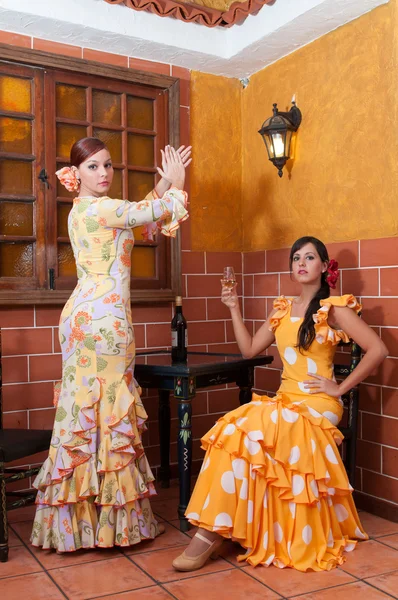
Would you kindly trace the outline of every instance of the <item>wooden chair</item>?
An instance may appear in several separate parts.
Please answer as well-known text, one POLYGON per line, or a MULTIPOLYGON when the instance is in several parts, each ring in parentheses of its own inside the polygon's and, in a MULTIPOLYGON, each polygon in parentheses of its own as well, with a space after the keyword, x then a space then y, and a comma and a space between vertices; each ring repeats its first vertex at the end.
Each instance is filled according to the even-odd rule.
POLYGON ((1 361, 1 329, 0 331, 0 562, 6 562, 8 558, 8 526, 7 511, 34 503, 36 495, 36 490, 18 491, 7 491, 6 487, 9 483, 36 475, 40 471, 40 466, 31 468, 25 467, 8 467, 4 465, 49 449, 52 432, 44 430, 2 429, 2 384, 1 361), (12 496, 16 499, 11 500, 12 496))
MULTIPOLYGON (((343 396, 344 406, 347 411, 346 419, 344 416, 342 423, 346 422, 346 426, 338 426, 345 437, 342 447, 342 456, 351 486, 355 488, 356 460, 356 449, 358 422, 359 398, 359 385, 352 388, 343 396)), ((335 364, 334 371, 337 379, 344 379, 354 370, 361 360, 362 349, 354 342, 350 342, 346 344, 341 344, 342 347, 351 347, 351 357, 349 365, 335 364)))

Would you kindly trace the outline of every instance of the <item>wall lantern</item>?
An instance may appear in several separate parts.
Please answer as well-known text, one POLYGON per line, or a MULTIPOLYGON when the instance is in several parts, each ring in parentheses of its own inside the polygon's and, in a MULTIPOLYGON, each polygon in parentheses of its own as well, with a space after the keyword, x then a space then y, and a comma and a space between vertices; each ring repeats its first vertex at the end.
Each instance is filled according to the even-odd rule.
POLYGON ((264 122, 259 132, 263 139, 266 146, 269 158, 278 170, 279 178, 283 175, 282 169, 286 162, 290 157, 290 150, 292 133, 297 131, 302 119, 301 112, 296 105, 293 97, 291 109, 287 112, 280 112, 277 107, 276 103, 273 104, 273 115, 264 122))

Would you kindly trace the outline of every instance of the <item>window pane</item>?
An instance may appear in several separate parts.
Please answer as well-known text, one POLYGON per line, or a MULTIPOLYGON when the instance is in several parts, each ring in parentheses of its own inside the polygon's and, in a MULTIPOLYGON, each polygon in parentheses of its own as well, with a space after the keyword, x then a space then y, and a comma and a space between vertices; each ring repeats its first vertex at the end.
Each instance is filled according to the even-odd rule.
MULTIPOLYGON (((78 192, 70 192, 62 185, 60 181, 56 178, 57 183, 56 184, 56 191, 57 197, 70 198, 72 199, 77 197, 78 196, 78 192)), ((66 166, 70 166, 66 163, 57 163, 56 170, 59 170, 66 166)))
POLYGON ((133 277, 147 278, 151 277, 155 277, 156 273, 156 249, 153 247, 149 247, 137 246, 133 248, 131 262, 131 272, 133 277))
POLYGON ((31 113, 31 80, 0 75, 0 107, 2 110, 6 110, 14 112, 22 112, 31 113))
POLYGON ((76 277, 76 267, 72 249, 69 243, 59 243, 58 246, 58 272, 59 276, 69 276, 76 277))
POLYGON ((68 217, 72 207, 72 204, 68 204, 58 203, 57 208, 57 231, 58 237, 69 237, 68 228, 68 217))
POLYGON ((122 199, 123 199, 123 195, 122 176, 123 171, 121 170, 115 170, 112 185, 108 193, 109 197, 113 198, 122 199))
POLYGON ((27 162, 14 160, 0 159, 0 193, 16 195, 20 194, 27 195, 32 195, 32 162, 27 162))
POLYGON ((116 132, 108 130, 96 128, 97 129, 93 129, 93 135, 103 141, 106 145, 110 153, 113 163, 122 163, 122 135, 120 132, 116 132))
POLYGON ((154 189, 155 185, 155 178, 154 174, 135 171, 129 171, 128 176, 128 200, 137 202, 144 199, 148 193, 154 189))
POLYGON ((128 164, 134 166, 154 167, 154 138, 150 136, 144 136, 133 134, 128 134, 128 164))
POLYGON ((32 122, 28 120, 0 117, 0 152, 10 152, 22 154, 32 154, 32 122))
POLYGON ((87 128, 83 126, 61 124, 57 123, 56 150, 57 156, 68 159, 69 159, 71 147, 78 140, 87 136, 87 128))
POLYGON ((0 235, 10 235, 33 236, 33 204, 29 203, 13 202, 0 202, 0 235))
POLYGON ((33 243, 0 243, 0 277, 33 277, 33 243))
POLYGON ((117 94, 95 90, 93 90, 93 122, 99 123, 103 123, 107 125, 121 125, 121 96, 117 94))
POLYGON ((86 92, 85 88, 61 84, 57 84, 56 89, 56 116, 64 118, 67 118, 86 121, 86 92))
POLYGON ((143 129, 153 130, 154 126, 154 121, 153 100, 139 97, 127 96, 127 121, 128 127, 143 129))

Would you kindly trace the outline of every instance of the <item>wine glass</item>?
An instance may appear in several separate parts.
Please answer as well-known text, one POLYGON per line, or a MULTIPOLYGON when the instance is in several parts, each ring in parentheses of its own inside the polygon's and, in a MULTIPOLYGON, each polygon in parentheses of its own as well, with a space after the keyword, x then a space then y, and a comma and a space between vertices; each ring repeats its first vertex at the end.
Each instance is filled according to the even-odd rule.
POLYGON ((236 279, 233 267, 225 267, 223 271, 223 279, 221 279, 221 282, 222 286, 230 290, 234 287, 236 283, 236 279))

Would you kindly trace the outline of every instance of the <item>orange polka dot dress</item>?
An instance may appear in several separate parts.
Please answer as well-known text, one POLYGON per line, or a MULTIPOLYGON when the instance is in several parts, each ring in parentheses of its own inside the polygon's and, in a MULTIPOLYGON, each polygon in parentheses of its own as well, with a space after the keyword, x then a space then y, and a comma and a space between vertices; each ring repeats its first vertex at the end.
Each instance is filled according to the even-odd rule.
POLYGON ((316 571, 329 570, 345 561, 344 553, 354 549, 356 541, 368 538, 361 525, 353 500, 351 487, 336 444, 343 437, 337 426, 343 414, 342 400, 323 394, 311 395, 306 392, 303 382, 309 378, 307 372, 333 379, 333 360, 338 342, 350 340, 345 333, 331 328, 328 323, 328 314, 331 306, 347 306, 357 312, 362 308, 352 295, 321 300, 321 307, 314 316, 316 337, 308 351, 299 352, 296 346, 301 319, 291 317, 292 300, 281 296, 273 304, 277 311, 271 320, 271 326, 283 364, 282 382, 275 398, 253 394, 252 401, 223 416, 202 439, 202 446, 206 451, 203 465, 186 513, 191 523, 239 542, 247 552, 237 558, 253 565, 274 565, 280 568, 289 567, 302 571, 312 570, 316 571))

